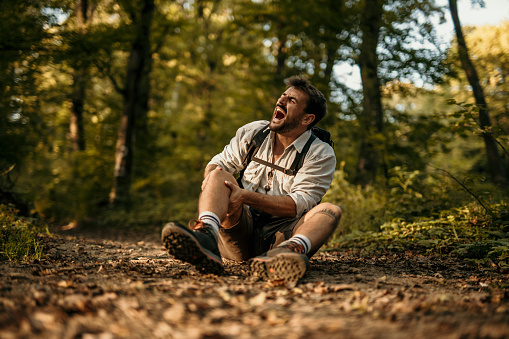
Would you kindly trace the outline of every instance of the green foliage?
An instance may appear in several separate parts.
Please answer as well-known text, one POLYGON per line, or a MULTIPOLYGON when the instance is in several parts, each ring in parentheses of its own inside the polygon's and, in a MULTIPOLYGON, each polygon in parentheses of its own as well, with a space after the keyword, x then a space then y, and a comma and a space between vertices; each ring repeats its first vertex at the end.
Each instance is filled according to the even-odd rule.
POLYGON ((439 176, 440 172, 427 173, 415 170, 410 172, 399 166, 389 170, 388 187, 356 186, 349 184, 343 171, 337 171, 332 186, 324 200, 340 205, 343 210, 343 215, 338 230, 329 243, 331 249, 352 249, 366 254, 383 251, 411 252, 428 255, 451 255, 466 259, 487 266, 493 264, 503 269, 509 269, 509 204, 504 203, 503 192, 498 192, 493 186, 477 185, 475 181, 466 182, 470 187, 467 192, 464 185, 460 186, 446 176, 439 176), (494 203, 498 198, 501 203, 494 203))
POLYGON ((399 166, 397 166, 389 170, 389 176, 388 184, 390 189, 387 208, 389 217, 407 220, 426 215, 431 216, 437 213, 442 209, 447 208, 452 193, 444 181, 444 178, 417 170, 409 171, 399 166))
POLYGON ((153 62, 149 111, 137 127, 130 207, 121 210, 107 205, 108 194, 113 182, 114 151, 122 107, 122 90, 133 31, 132 19, 140 2, 97 1, 85 27, 80 26, 73 1, 26 1, 9 4, 2 13, 0 40, 6 48, 0 52, 0 113, 0 175, 0 188, 11 188, 33 202, 38 212, 56 222, 64 223, 74 220, 98 224, 103 227, 159 226, 169 219, 185 222, 194 217, 204 167, 211 157, 222 149, 239 126, 252 120, 268 118, 284 85, 282 79, 293 74, 305 74, 330 99, 328 116, 320 124, 332 132, 336 143, 337 158, 344 161, 325 200, 340 204, 345 211, 341 225, 343 234, 355 231, 380 231, 380 226, 396 217, 411 223, 423 215, 436 217, 442 209, 457 207, 457 193, 443 178, 426 175, 426 163, 451 164, 451 152, 461 153, 455 167, 469 170, 479 158, 478 145, 465 147, 473 140, 467 138, 460 144, 448 143, 453 137, 447 119, 431 119, 433 113, 443 112, 444 92, 426 91, 415 86, 389 81, 419 71, 427 80, 442 75, 436 51, 412 43, 419 36, 430 36, 429 17, 441 10, 431 1, 411 1, 397 6, 387 2, 383 33, 380 75, 383 79, 385 132, 373 136, 384 157, 386 187, 356 186, 349 182, 357 163, 360 127, 358 120, 362 98, 332 71, 343 63, 356 64, 361 40, 359 27, 362 2, 340 2, 332 0, 286 2, 248 1, 206 1, 157 2, 152 31, 153 62), (74 87, 80 68, 87 77, 82 111, 86 151, 72 152, 69 139, 69 123, 74 87), (431 162, 440 156, 444 157, 442 163, 431 162), (418 22, 413 19, 418 12, 423 13, 418 22))
MULTIPOLYGON (((505 20, 496 25, 488 25, 464 27, 465 38, 472 60, 474 64, 487 99, 493 126, 497 126, 503 130, 506 136, 509 132, 509 119, 507 113, 507 107, 508 99, 507 94, 509 83, 509 55, 508 51, 509 31, 509 20, 505 20)), ((466 88, 469 84, 458 57, 458 48, 453 46, 449 51, 448 61, 455 74, 453 78, 446 78, 451 84, 451 90, 450 94, 459 102, 466 102, 471 103, 473 99, 471 91, 466 88)))
POLYGON ((51 8, 54 2, 44 0, 40 1, 27 1, 19 2, 3 1, 0 16, 0 170, 0 191, 6 190, 10 191, 26 156, 34 146, 36 142, 37 129, 35 122, 37 113, 33 105, 34 99, 35 80, 38 75, 37 67, 48 57, 43 53, 45 41, 50 35, 47 28, 51 27, 53 16, 42 10, 51 8), (9 175, 1 175, 11 169, 12 165, 16 165, 9 175))
POLYGON ((458 204, 464 196, 460 198, 455 191, 451 189, 449 183, 442 177, 415 170, 409 171, 397 166, 390 170, 387 186, 363 186, 351 184, 347 179, 347 175, 343 170, 345 163, 341 162, 339 170, 336 171, 334 180, 324 200, 339 205, 344 211, 340 225, 340 232, 336 235, 358 231, 379 231, 382 224, 395 218, 410 221, 425 215, 437 215, 441 210, 458 204))
POLYGON ((481 136, 486 136, 494 140, 504 154, 509 158, 509 153, 504 145, 509 144, 509 137, 500 126, 488 126, 482 127, 479 122, 479 107, 476 105, 463 102, 458 102, 454 99, 449 99, 447 104, 459 107, 456 111, 448 116, 448 117, 451 122, 451 129, 466 138, 468 134, 466 133, 481 136))
POLYGON ((359 185, 353 185, 347 179, 347 174, 344 170, 345 163, 341 161, 340 169, 336 171, 331 187, 323 199, 323 201, 333 203, 341 207, 343 213, 338 234, 334 237, 339 237, 344 233, 349 233, 355 231, 371 231, 378 230, 379 225, 383 222, 385 213, 384 208, 387 198, 384 193, 372 186, 363 187, 359 185))
POLYGON ((1 204, 0 207, 0 261, 9 260, 25 260, 40 259, 43 251, 43 247, 37 240, 37 234, 41 229, 41 227, 26 219, 20 217, 17 212, 12 206, 5 205, 1 204))
POLYGON ((420 219, 412 222, 408 222, 401 219, 396 219, 382 224, 380 232, 354 232, 334 241, 333 248, 354 249, 366 253, 385 251, 395 251, 399 252, 410 251, 415 254, 436 255, 452 255, 469 260, 488 266, 492 263, 503 269, 509 269, 509 204, 501 203, 491 207, 498 212, 494 218, 485 214, 475 205, 468 205, 448 211, 444 210, 437 217, 420 219))
POLYGON ((40 162, 40 165, 48 165, 52 168, 41 167, 34 173, 41 178, 47 178, 42 186, 38 189, 33 188, 37 211, 42 215, 52 219, 61 221, 82 220, 97 213, 98 208, 107 201, 109 190, 109 185, 112 180, 111 163, 98 152, 90 150, 76 153, 67 161, 40 162))

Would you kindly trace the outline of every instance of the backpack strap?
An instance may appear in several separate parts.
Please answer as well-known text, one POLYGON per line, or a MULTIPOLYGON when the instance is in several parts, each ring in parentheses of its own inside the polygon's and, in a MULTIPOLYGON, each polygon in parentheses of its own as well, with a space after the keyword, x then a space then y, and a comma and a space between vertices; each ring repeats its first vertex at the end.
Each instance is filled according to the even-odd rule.
POLYGON ((242 180, 245 171, 253 156, 258 150, 261 146, 263 142, 270 132, 271 131, 267 128, 269 124, 267 124, 258 131, 253 138, 248 148, 246 155, 243 160, 243 168, 240 172, 239 178, 237 179, 238 185, 242 188, 241 180, 242 180))
POLYGON ((294 171, 294 176, 303 165, 305 156, 309 150, 310 147, 313 142, 317 137, 314 133, 312 133, 302 150, 302 152, 296 154, 294 161, 291 166, 290 169, 294 171))

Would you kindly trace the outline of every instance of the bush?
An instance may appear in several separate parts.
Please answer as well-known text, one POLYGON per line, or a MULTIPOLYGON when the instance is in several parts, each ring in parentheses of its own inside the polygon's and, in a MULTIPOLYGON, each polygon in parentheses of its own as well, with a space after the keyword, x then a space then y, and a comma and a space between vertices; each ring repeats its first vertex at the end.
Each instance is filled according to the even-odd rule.
POLYGON ((343 212, 338 231, 334 237, 337 238, 342 234, 346 234, 356 231, 375 231, 379 230, 379 225, 383 224, 385 215, 386 195, 372 186, 363 187, 351 184, 347 179, 347 175, 344 171, 345 162, 341 162, 340 169, 336 171, 333 181, 330 188, 322 200, 325 202, 330 202, 340 206, 343 212))
POLYGON ((346 174, 343 170, 345 163, 341 162, 339 170, 336 171, 331 187, 324 198, 324 201, 331 202, 341 207, 343 211, 339 232, 336 236, 353 232, 380 231, 382 225, 394 219, 409 221, 425 216, 438 215, 442 209, 447 209, 459 205, 461 200, 447 187, 451 186, 438 176, 434 176, 418 171, 409 171, 401 167, 396 167, 390 170, 386 186, 365 186, 355 185, 348 182, 346 174))

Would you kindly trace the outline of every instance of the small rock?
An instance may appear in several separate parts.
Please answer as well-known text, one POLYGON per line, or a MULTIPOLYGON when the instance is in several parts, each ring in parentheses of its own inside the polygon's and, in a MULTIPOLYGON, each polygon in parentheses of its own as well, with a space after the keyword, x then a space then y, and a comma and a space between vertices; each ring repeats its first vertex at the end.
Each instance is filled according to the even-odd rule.
POLYGON ((186 308, 184 304, 182 303, 176 303, 166 310, 163 314, 163 318, 169 322, 172 323, 179 323, 182 319, 184 316, 186 312, 186 308))
POLYGON ((264 292, 261 292, 257 295, 249 299, 249 304, 252 306, 260 306, 264 304, 266 300, 267 296, 268 295, 264 292))

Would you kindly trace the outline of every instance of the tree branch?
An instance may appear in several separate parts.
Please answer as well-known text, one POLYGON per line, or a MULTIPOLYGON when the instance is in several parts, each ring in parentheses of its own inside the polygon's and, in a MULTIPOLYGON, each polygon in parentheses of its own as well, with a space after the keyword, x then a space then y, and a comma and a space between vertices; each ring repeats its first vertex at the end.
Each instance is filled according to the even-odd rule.
POLYGON ((465 184, 461 182, 448 171, 444 169, 439 168, 429 164, 426 164, 429 166, 437 170, 444 172, 458 184, 466 191, 476 199, 477 201, 484 209, 489 215, 493 215, 492 211, 487 207, 485 205, 476 194, 471 191, 465 184))

